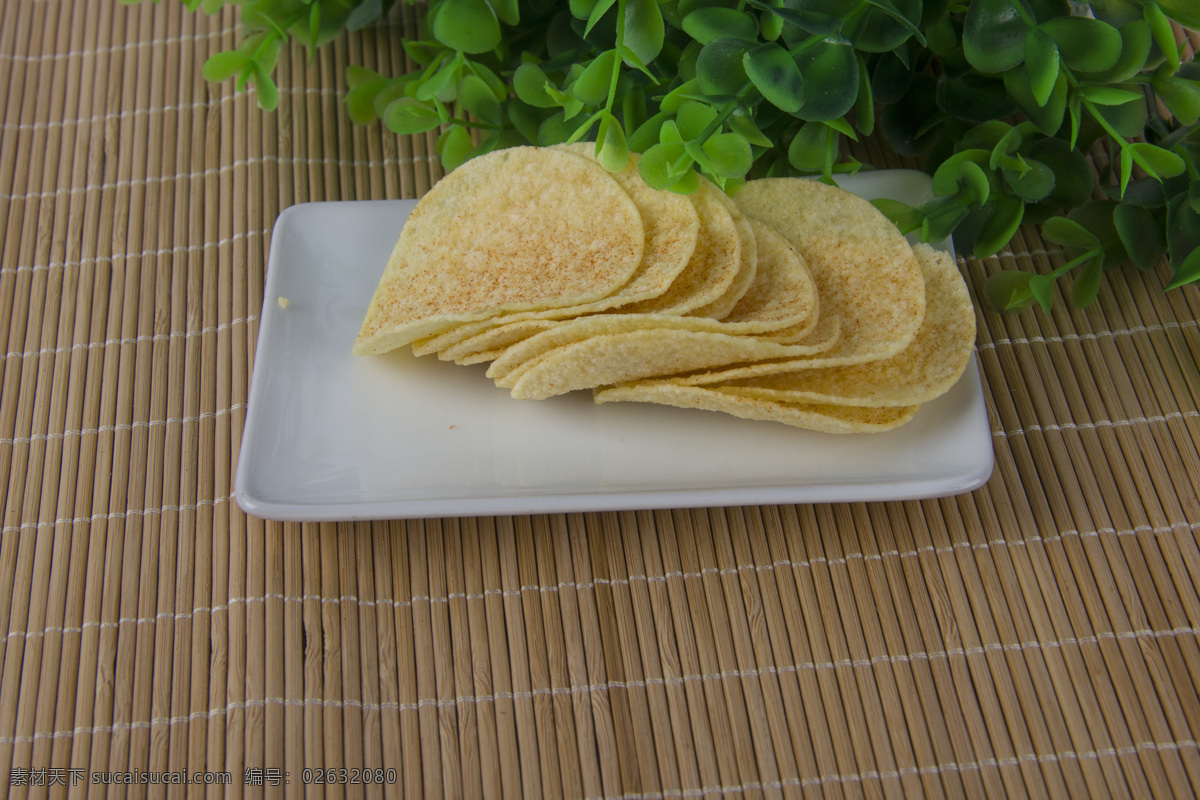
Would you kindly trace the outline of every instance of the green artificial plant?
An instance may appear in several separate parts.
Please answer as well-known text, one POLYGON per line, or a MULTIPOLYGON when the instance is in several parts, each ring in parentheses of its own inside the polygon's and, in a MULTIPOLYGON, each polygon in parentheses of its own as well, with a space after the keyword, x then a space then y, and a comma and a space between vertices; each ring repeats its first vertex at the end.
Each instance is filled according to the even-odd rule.
MULTIPOLYGON (((358 65, 347 65, 346 111, 357 124, 378 121, 399 135, 438 131, 436 149, 448 170, 478 154, 512 145, 594 140, 602 163, 617 170, 637 151, 641 174, 651 186, 690 193, 702 174, 732 193, 747 178, 782 175, 831 176, 864 168, 841 145, 877 133, 898 153, 919 158, 933 177, 934 199, 918 208, 886 200, 877 204, 901 229, 934 241, 952 235, 960 251, 984 258, 1004 248, 1021 224, 1039 224, 1044 238, 1065 248, 1069 260, 1048 275, 1010 269, 993 274, 984 291, 992 305, 1009 312, 1037 304, 1050 311, 1055 281, 1070 275, 1069 300, 1082 308, 1095 298, 1103 270, 1127 264, 1146 271, 1168 257, 1171 289, 1200 280, 1200 63, 1187 56, 1185 30, 1200 30, 1200 2, 1188 0, 573 0, 435 0, 424 7, 421 37, 402 42, 416 69, 401 75, 382 75, 358 65)), ((395 0, 186 0, 187 7, 211 13, 235 4, 245 33, 236 49, 213 55, 203 67, 208 80, 253 84, 263 109, 278 103, 272 73, 286 39, 316 49, 344 31, 364 28, 389 12, 395 0)))

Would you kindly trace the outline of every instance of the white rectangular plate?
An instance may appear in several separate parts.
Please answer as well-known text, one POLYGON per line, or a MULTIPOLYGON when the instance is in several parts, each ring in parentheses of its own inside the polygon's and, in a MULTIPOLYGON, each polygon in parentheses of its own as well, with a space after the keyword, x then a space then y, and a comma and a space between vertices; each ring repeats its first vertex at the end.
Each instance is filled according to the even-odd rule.
MULTIPOLYGON (((922 408, 911 422, 889 433, 856 435, 824 434, 711 412, 635 403, 594 404, 588 391, 537 402, 515 400, 485 377, 486 365, 463 367, 404 351, 376 357, 353 357, 351 348, 367 306, 402 225, 415 200, 307 203, 284 210, 274 227, 244 435, 235 481, 235 499, 246 513, 270 519, 312 521, 510 514, 629 509, 905 499, 943 496, 977 489, 992 473, 993 451, 979 372, 974 360, 952 391, 922 408)), ((929 177, 912 171, 880 171, 844 178, 843 186, 862 195, 919 202, 929 193, 929 177)))

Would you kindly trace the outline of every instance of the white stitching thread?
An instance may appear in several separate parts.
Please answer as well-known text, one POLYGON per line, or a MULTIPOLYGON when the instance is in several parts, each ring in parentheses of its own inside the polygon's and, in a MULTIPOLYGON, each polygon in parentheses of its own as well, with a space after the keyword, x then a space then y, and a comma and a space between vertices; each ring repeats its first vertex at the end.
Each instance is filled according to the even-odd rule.
POLYGON ((1033 424, 1014 430, 993 430, 992 435, 999 437, 1008 437, 1023 436, 1030 432, 1064 431, 1069 430, 1093 430, 1101 428, 1111 428, 1133 426, 1133 425, 1163 423, 1173 419, 1200 418, 1200 412, 1194 411, 1172 412, 1165 415, 1158 415, 1120 420, 1101 420, 1085 423, 1059 423, 1044 425, 1033 424))
POLYGON ((193 504, 169 505, 147 509, 131 509, 120 512, 97 513, 87 517, 61 518, 53 521, 29 522, 6 526, 0 529, 0 534, 17 533, 24 530, 38 530, 60 526, 94 522, 101 519, 106 520, 122 519, 127 517, 150 516, 171 512, 194 511, 204 507, 213 507, 232 501, 233 495, 211 500, 200 500, 193 504))
MULTIPOLYGON (((0 53, 0 60, 28 63, 90 57, 128 51, 133 48, 148 47, 161 47, 193 42, 203 38, 209 39, 218 38, 239 33, 240 27, 222 28, 217 30, 185 37, 174 37, 132 42, 125 44, 90 50, 70 51, 63 53, 48 53, 36 55, 19 55, 8 53, 0 53)), ((367 29, 383 29, 404 27, 403 21, 376 20, 367 29)))
MULTIPOLYGON (((249 93, 240 92, 211 99, 187 104, 167 105, 159 107, 128 109, 78 118, 29 123, 10 123, 0 124, 0 130, 24 132, 36 132, 74 125, 91 125, 155 114, 194 111, 206 111, 210 108, 250 97, 249 93)), ((346 90, 326 87, 279 87, 279 94, 331 96, 338 97, 346 94, 346 90)))
POLYGON ((131 432, 135 430, 195 423, 206 420, 213 420, 246 408, 246 403, 237 403, 227 408, 212 412, 204 412, 198 415, 193 415, 103 426, 89 429, 74 429, 62 432, 32 435, 27 437, 7 438, 0 438, 0 445, 21 445, 44 441, 60 440, 94 434, 122 432, 131 432))
POLYGON ((4 354, 3 359, 16 358, 41 357, 51 355, 61 355, 81 350, 161 342, 179 338, 189 338, 223 332, 237 326, 258 321, 260 315, 247 315, 216 326, 207 326, 199 330, 175 332, 105 340, 101 342, 80 343, 56 348, 46 348, 36 351, 14 351, 4 354))
POLYGON ((1063 255, 1067 252, 1061 248, 1055 248, 1053 249, 1037 249, 1019 252, 1006 251, 981 258, 969 257, 962 254, 957 254, 957 259, 960 263, 964 264, 970 261, 982 262, 989 261, 1002 261, 1006 259, 1016 260, 1017 259, 1035 256, 1054 256, 1063 255))
POLYGON ((109 255, 88 257, 77 261, 58 261, 40 265, 26 265, 0 268, 0 273, 36 272, 71 266, 84 266, 111 262, 118 259, 128 259, 149 258, 201 251, 234 243, 242 239, 260 236, 269 236, 273 229, 268 228, 259 230, 240 232, 225 238, 200 244, 186 245, 127 253, 114 253, 109 255))
MULTIPOLYGON (((790 778, 776 781, 750 782, 738 786, 720 787, 724 791, 751 788, 756 789, 814 785, 832 782, 855 783, 873 779, 892 780, 909 775, 929 775, 948 771, 961 773, 978 771, 984 768, 1007 768, 1029 763, 1052 763, 1135 756, 1141 753, 1175 752, 1200 748, 1196 740, 1185 739, 1171 742, 1141 742, 1131 746, 1084 751, 1067 750, 1050 753, 1026 753, 1014 757, 996 758, 990 757, 964 762, 948 762, 922 767, 906 767, 894 770, 869 770, 858 773, 838 773, 808 778, 790 778)), ((230 701, 224 707, 192 712, 182 716, 154 718, 148 721, 117 722, 107 725, 81 726, 66 731, 38 732, 31 735, 0 737, 0 744, 32 744, 40 740, 51 740, 85 735, 106 734, 191 723, 198 720, 210 720, 248 709, 275 706, 298 708, 310 707, 344 709, 349 708, 372 713, 412 713, 424 708, 446 705, 456 701, 440 700, 422 700, 415 703, 373 702, 350 699, 291 698, 270 697, 266 698, 230 701)), ((701 789, 668 791, 661 794, 629 794, 620 796, 630 798, 673 796, 692 796, 707 793, 715 786, 701 789)), ((528 699, 538 692, 501 692, 494 695, 497 699, 516 700, 528 699)), ((589 692, 608 690, 608 684, 594 687, 578 687, 589 692)))
POLYGON ((1044 336, 1009 338, 1003 338, 977 345, 977 350, 995 349, 1002 345, 1021 345, 1092 341, 1104 338, 1132 335, 1142 333, 1164 333, 1171 330, 1183 330, 1200 326, 1200 320, 1189 320, 1181 322, 1171 322, 1146 326, 1137 326, 1126 329, 1116 329, 1085 333, 1072 333, 1059 336, 1044 336))
POLYGON ((83 187, 61 187, 51 190, 21 194, 0 194, 0 199, 15 200, 40 200, 54 198, 64 194, 68 195, 168 182, 202 179, 258 164, 301 165, 335 166, 355 168, 362 167, 376 169, 393 165, 417 164, 425 162, 441 163, 435 152, 421 156, 391 156, 381 159, 342 159, 334 157, 307 157, 303 156, 285 157, 269 155, 238 160, 222 166, 193 172, 181 172, 168 175, 149 176, 136 180, 121 180, 107 183, 93 184, 83 187))

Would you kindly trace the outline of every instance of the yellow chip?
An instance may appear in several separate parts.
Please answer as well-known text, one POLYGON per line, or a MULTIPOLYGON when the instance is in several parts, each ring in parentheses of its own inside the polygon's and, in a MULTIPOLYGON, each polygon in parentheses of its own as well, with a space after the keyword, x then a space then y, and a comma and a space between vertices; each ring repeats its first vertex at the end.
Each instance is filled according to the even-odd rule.
POLYGON ((354 349, 357 354, 381 353, 461 323, 509 312, 583 304, 609 295, 627 283, 641 262, 646 241, 639 211, 628 193, 601 165, 569 153, 534 147, 518 147, 490 153, 467 162, 437 183, 417 205, 406 222, 372 300, 354 349))
MULTIPOLYGON (((629 194, 639 212, 643 225, 645 242, 642 260, 628 282, 613 293, 592 302, 565 307, 497 315, 483 320, 457 325, 445 332, 413 342, 413 352, 417 355, 439 354, 445 360, 457 360, 482 348, 492 350, 518 340, 509 334, 499 334, 495 344, 480 340, 474 348, 466 342, 496 327, 531 319, 558 319, 598 312, 657 297, 663 294, 691 260, 699 236, 700 220, 695 206, 689 198, 672 192, 653 189, 642 180, 637 168, 639 155, 632 153, 626 168, 611 175, 629 194)), ((556 146, 552 149, 591 159, 594 144, 581 143, 576 145, 556 146)))
POLYGON ((758 250, 756 232, 751 220, 741 213, 731 199, 723 191, 717 191, 715 195, 730 214, 736 230, 740 246, 739 251, 740 262, 737 272, 723 293, 711 302, 688 312, 690 315, 720 319, 727 316, 747 292, 755 279, 758 262, 758 250))
POLYGON ((927 402, 949 390, 963 373, 972 353, 976 334, 974 309, 966 285, 951 256, 923 243, 914 247, 925 278, 927 305, 923 323, 910 345, 895 355, 873 362, 843 366, 783 371, 761 376, 708 384, 738 395, 776 401, 832 403, 861 406, 910 406, 927 402))
POLYGON ((848 191, 813 180, 794 178, 774 178, 750 181, 733 197, 743 213, 775 229, 797 248, 811 271, 823 309, 838 313, 841 319, 841 341, 820 359, 823 365, 858 363, 888 357, 909 345, 924 315, 924 283, 913 249, 891 222, 868 201, 848 191))
MULTIPOLYGON (((759 223, 750 221, 763 252, 757 263, 754 281, 730 314, 723 319, 662 314, 615 314, 586 316, 542 328, 525 321, 494 328, 442 353, 443 357, 465 363, 496 359, 488 373, 500 385, 512 388, 507 376, 514 369, 532 362, 552 349, 577 343, 594 336, 664 328, 722 335, 759 334, 768 343, 758 348, 750 340, 736 350, 736 359, 757 357, 774 358, 816 354, 832 347, 839 333, 836 315, 831 315, 819 330, 815 330, 819 302, 814 283, 798 253, 782 238, 759 223), (803 348, 788 350, 770 346, 774 333, 803 348)), ((685 369, 689 371, 720 363, 707 355, 685 369)))
POLYGON ((693 312, 721 298, 730 288, 744 266, 741 257, 741 239, 732 215, 726 206, 724 193, 709 181, 702 180, 697 191, 690 196, 699 216, 700 224, 696 246, 691 259, 665 292, 655 298, 620 307, 621 313, 653 313, 684 314, 693 312))
MULTIPOLYGON (((500 386, 510 389, 514 398, 541 399, 566 392, 646 378, 676 374, 717 365, 772 358, 786 358, 812 354, 835 344, 836 340, 809 346, 776 344, 747 336, 683 328, 671 317, 665 317, 661 325, 649 328, 642 319, 637 326, 624 332, 593 335, 537 354, 531 359, 512 365, 502 364, 514 348, 508 348, 487 373, 500 386), (512 367, 501 376, 494 374, 496 365, 512 367)), ((552 336, 558 329, 533 337, 552 336)))
POLYGON ((919 406, 881 408, 827 404, 794 403, 739 396, 717 388, 696 386, 684 386, 668 381, 648 381, 598 389, 593 393, 596 403, 621 402, 647 402, 684 408, 693 408, 721 412, 747 419, 778 422, 815 431, 841 434, 882 432, 896 428, 912 419, 919 406))

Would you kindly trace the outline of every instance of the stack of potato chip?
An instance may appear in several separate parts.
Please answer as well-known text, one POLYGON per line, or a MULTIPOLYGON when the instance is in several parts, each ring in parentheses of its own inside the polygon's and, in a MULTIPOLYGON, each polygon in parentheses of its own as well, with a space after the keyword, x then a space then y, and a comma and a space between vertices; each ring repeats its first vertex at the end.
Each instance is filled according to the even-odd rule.
POLYGON ((786 178, 749 181, 732 199, 707 180, 690 197, 652 189, 639 178, 635 159, 620 173, 610 173, 591 158, 592 144, 549 148, 518 147, 473 159, 445 177, 419 202, 406 223, 371 302, 354 349, 358 355, 381 353, 401 346, 462 364, 491 362, 487 375, 517 398, 541 399, 579 389, 593 389, 596 402, 639 401, 713 410, 834 433, 889 430, 911 419, 918 407, 948 390, 962 374, 974 348, 975 316, 965 284, 950 255, 922 244, 912 246, 876 208, 855 194, 816 181, 786 178))

